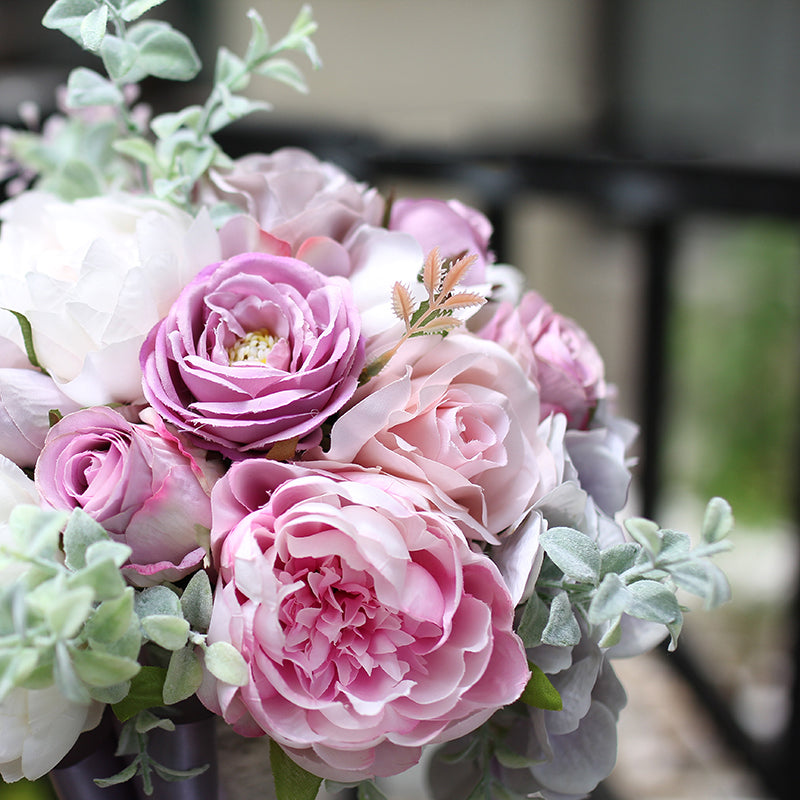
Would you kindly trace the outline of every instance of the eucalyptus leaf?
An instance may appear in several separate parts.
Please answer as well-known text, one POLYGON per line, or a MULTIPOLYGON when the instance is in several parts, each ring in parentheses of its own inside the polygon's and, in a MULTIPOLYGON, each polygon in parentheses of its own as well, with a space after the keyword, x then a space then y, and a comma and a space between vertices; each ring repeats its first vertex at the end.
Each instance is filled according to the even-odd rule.
POLYGON ((81 43, 84 49, 91 52, 98 51, 106 33, 108 18, 108 7, 105 5, 101 5, 86 15, 82 21, 80 27, 80 33, 81 43))
POLYGON ((632 518, 624 521, 624 525, 627 531, 634 540, 641 545, 650 556, 654 559, 657 557, 661 549, 661 538, 658 526, 652 521, 641 518, 632 518))
POLYGON ((577 645, 580 641, 581 635, 579 626, 572 609, 569 597, 565 591, 561 591, 552 599, 548 622, 542 634, 542 643, 563 647, 577 645))
POLYGON ((152 614, 141 619, 142 630, 147 637, 156 644, 170 651, 178 650, 186 644, 189 632, 189 623, 181 617, 166 615, 152 614))
POLYGON ((710 543, 716 542, 728 536, 733 527, 733 515, 730 505, 723 499, 719 497, 714 497, 709 502, 706 508, 702 525, 701 534, 704 541, 710 543))
MULTIPOLYGON (((131 72, 135 68, 138 55, 138 47, 115 35, 107 33, 100 46, 100 54, 105 68, 112 79, 119 82, 136 82, 134 78, 142 79, 131 72)), ((145 73, 141 72, 141 78, 145 73)))
POLYGON ((94 598, 94 593, 90 587, 79 587, 65 592, 58 597, 54 598, 52 603, 46 608, 45 613, 49 626, 54 635, 63 639, 70 639, 77 635, 92 610, 94 598))
POLYGON ((66 103, 69 108, 78 108, 109 105, 114 106, 120 106, 125 102, 121 91, 115 84, 96 72, 85 67, 77 67, 71 71, 67 83, 67 92, 66 103))
POLYGON ((606 574, 593 596, 589 606, 588 615, 589 624, 597 625, 619 616, 624 612, 629 601, 630 597, 624 582, 614 571, 606 574))
POLYGON ((599 548, 595 542, 583 533, 566 527, 557 527, 548 530, 540 535, 540 544, 550 558, 564 573, 569 578, 583 583, 598 584, 601 560, 599 548))
POLYGON ((94 0, 58 0, 51 5, 41 21, 44 27, 60 31, 78 43, 82 45, 81 27, 85 17, 96 10, 98 3, 94 0))
POLYGON ((75 509, 70 515, 63 533, 63 542, 66 564, 69 569, 77 571, 86 566, 86 550, 92 543, 109 540, 108 534, 100 525, 81 509, 75 509))
POLYGON ((85 554, 85 558, 87 566, 104 561, 109 561, 119 568, 128 561, 132 553, 132 549, 127 545, 107 539, 94 542, 87 547, 85 554))
POLYGON ((641 580, 628 585, 630 600, 626 608, 626 613, 641 619, 667 624, 675 622, 682 616, 679 604, 674 594, 670 589, 659 582, 651 580, 641 580))
POLYGON ((220 641, 207 646, 204 652, 204 662, 207 669, 222 682, 237 686, 245 686, 249 680, 249 669, 240 652, 228 643, 220 641))
POLYGON ((610 573, 615 573, 620 574, 634 566, 638 552, 639 554, 639 547, 634 542, 625 542, 612 545, 601 552, 600 578, 610 573))
POLYGON ((105 687, 112 686, 131 679, 140 671, 141 666, 135 661, 99 651, 72 648, 70 653, 73 666, 79 678, 88 686, 105 687))
POLYGON ((193 574, 182 594, 180 600, 181 609, 184 617, 189 623, 193 631, 206 633, 211 620, 213 596, 209 577, 205 570, 199 570, 193 574))
POLYGON ((162 4, 166 0, 128 0, 123 3, 121 16, 126 22, 134 21, 153 8, 162 4))
POLYGON ((125 581, 117 566, 113 561, 107 559, 87 565, 69 578, 68 585, 75 588, 83 586, 91 588, 97 600, 103 601, 117 596, 125 590, 125 581))
POLYGON ((163 688, 163 699, 165 704, 172 705, 188 698, 196 692, 202 682, 203 674, 202 666, 191 645, 172 652, 163 688))
POLYGON ((133 614, 133 597, 134 591, 132 587, 126 587, 122 593, 115 597, 104 601, 96 608, 86 624, 85 631, 89 638, 99 643, 108 643, 117 641, 123 637, 129 629, 133 614))

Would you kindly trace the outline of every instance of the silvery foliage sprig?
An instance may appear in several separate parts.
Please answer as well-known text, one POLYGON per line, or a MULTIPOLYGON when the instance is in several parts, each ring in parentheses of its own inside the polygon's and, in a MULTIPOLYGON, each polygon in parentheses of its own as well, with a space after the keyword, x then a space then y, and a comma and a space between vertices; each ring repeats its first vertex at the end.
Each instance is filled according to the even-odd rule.
POLYGON ((212 591, 206 571, 195 572, 184 588, 166 584, 138 590, 126 584, 120 568, 132 553, 128 546, 111 540, 106 531, 80 508, 68 513, 21 505, 13 509, 0 546, 0 572, 5 580, 0 592, 0 701, 16 688, 39 689, 55 685, 64 696, 75 703, 108 702, 123 725, 119 754, 136 754, 128 767, 116 776, 98 782, 103 785, 121 782, 139 773, 149 794, 153 771, 166 780, 178 780, 198 773, 173 770, 147 755, 147 733, 155 727, 173 729, 168 709, 193 695, 200 685, 204 666, 221 681, 240 686, 247 682, 247 667, 241 655, 229 643, 206 641, 212 606, 212 591))
POLYGON ((259 110, 270 109, 269 103, 250 100, 242 94, 254 75, 265 76, 306 92, 306 82, 299 68, 284 56, 292 52, 303 52, 315 68, 321 63, 311 37, 317 29, 309 8, 304 5, 285 36, 272 43, 260 15, 253 9, 248 14, 252 29, 245 55, 239 56, 222 46, 217 53, 213 87, 204 105, 191 105, 182 110, 158 115, 147 124, 147 116, 135 105, 137 84, 149 76, 168 80, 189 81, 197 76, 202 64, 190 40, 166 22, 141 17, 166 0, 56 0, 45 14, 42 24, 65 33, 86 51, 99 56, 106 74, 82 66, 71 71, 67 82, 66 105, 70 112, 58 134, 11 133, 5 146, 23 167, 44 178, 40 183, 68 200, 101 194, 112 188, 129 188, 137 182, 157 196, 191 210, 192 190, 209 168, 230 163, 212 136, 229 124, 259 110))
POLYGON ((573 528, 557 527, 543 533, 540 542, 546 557, 536 585, 537 590, 524 607, 517 630, 528 648, 542 644, 571 647, 580 641, 581 633, 576 614, 580 615, 599 636, 598 644, 606 649, 620 641, 623 615, 665 625, 670 637, 669 650, 676 648, 686 609, 678 602, 677 591, 683 590, 702 599, 708 610, 730 599, 730 588, 725 574, 711 561, 712 557, 732 548, 727 538, 733 527, 733 517, 729 504, 721 498, 713 498, 706 507, 701 532, 701 543, 693 548, 690 536, 678 531, 660 528, 652 521, 639 518, 628 519, 623 524, 631 540, 601 549, 591 537, 573 528))

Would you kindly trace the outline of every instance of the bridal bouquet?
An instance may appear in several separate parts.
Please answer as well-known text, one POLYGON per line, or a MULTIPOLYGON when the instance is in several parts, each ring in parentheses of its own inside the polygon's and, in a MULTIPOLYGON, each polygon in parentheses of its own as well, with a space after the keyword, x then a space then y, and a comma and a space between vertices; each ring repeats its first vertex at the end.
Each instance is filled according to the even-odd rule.
POLYGON ((610 662, 651 648, 669 634, 674 648, 684 616, 678 590, 696 594, 710 607, 728 598, 727 580, 709 558, 727 547, 732 512, 720 498, 709 503, 699 542, 643 519, 616 520, 627 498, 633 424, 617 416, 601 358, 584 330, 523 286, 518 272, 493 260, 488 219, 455 200, 387 198, 309 153, 293 148, 231 160, 212 138, 221 128, 263 106, 242 94, 255 75, 304 87, 293 53, 317 62, 311 13, 304 7, 286 36, 273 42, 257 12, 250 12, 252 35, 244 56, 220 48, 208 101, 152 118, 137 93, 144 77, 189 81, 201 67, 190 41, 167 23, 144 16, 164 0, 56 0, 42 20, 101 58, 103 73, 82 66, 70 73, 58 113, 40 125, 33 108, 22 109, 28 129, 3 131, 2 162, 9 198, 0 208, 0 768, 4 781, 37 778, 68 762, 103 717, 124 765, 117 773, 93 774, 92 792, 133 779, 150 795, 157 780, 184 780, 202 771, 177 769, 160 756, 153 733, 178 736, 186 707, 200 704, 244 737, 268 736, 278 798, 312 799, 322 784, 356 786, 362 799, 383 797, 375 779, 406 771, 431 744, 430 788, 435 798, 581 798, 611 771, 616 757, 616 720, 626 698, 610 662))

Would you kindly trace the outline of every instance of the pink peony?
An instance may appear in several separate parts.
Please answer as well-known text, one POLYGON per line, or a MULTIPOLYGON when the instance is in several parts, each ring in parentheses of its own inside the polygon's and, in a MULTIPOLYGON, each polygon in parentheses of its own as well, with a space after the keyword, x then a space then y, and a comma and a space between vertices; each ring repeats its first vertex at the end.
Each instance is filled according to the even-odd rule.
POLYGON ((345 282, 326 278, 305 263, 286 257, 250 252, 210 266, 185 288, 165 319, 153 328, 141 351, 145 395, 156 411, 206 449, 219 451, 232 458, 268 449, 276 443, 294 438, 314 442, 325 419, 340 409, 355 391, 364 360, 364 346, 360 336, 360 320, 345 282))
POLYGON ((346 412, 333 423, 329 451, 314 450, 309 456, 379 468, 390 474, 418 482, 420 490, 443 512, 453 515, 468 536, 496 542, 496 535, 518 522, 535 501, 559 484, 557 459, 538 434, 539 398, 535 387, 502 347, 466 333, 453 333, 442 339, 426 337, 408 339, 382 372, 356 393, 346 412))
POLYGON ((422 199, 403 198, 394 202, 391 210, 389 230, 410 233, 420 244, 425 253, 439 247, 442 258, 454 258, 464 253, 477 255, 477 259, 465 280, 466 285, 484 281, 486 265, 494 261, 489 249, 489 241, 492 231, 490 222, 482 213, 455 200, 445 201, 430 198, 422 199))
POLYGON ((165 430, 129 422, 117 412, 106 407, 93 407, 67 415, 51 429, 36 466, 35 481, 43 503, 57 509, 81 508, 103 526, 114 540, 127 544, 132 550, 130 563, 122 569, 133 584, 143 586, 180 578, 197 569, 205 558, 205 550, 198 544, 197 526, 210 527, 210 484, 218 475, 205 463, 203 472, 196 460, 165 430))
POLYGON ((517 308, 508 303, 501 303, 492 318, 480 332, 481 337, 501 343, 516 358, 539 388, 542 418, 552 413, 565 413, 570 428, 586 429, 599 400, 605 397, 604 365, 600 355, 584 330, 574 321, 555 312, 540 295, 531 291, 525 294, 517 308))
POLYGON ((516 700, 530 676, 522 643, 512 630, 513 603, 491 560, 471 550, 449 517, 430 509, 409 485, 376 472, 331 464, 339 473, 253 458, 236 464, 214 488, 212 542, 219 573, 208 640, 229 642, 246 658, 251 680, 241 689, 222 684, 207 673, 198 696, 243 736, 269 735, 304 767, 325 778, 348 781, 398 773, 418 762, 424 744, 449 740, 479 726, 499 707, 516 700))

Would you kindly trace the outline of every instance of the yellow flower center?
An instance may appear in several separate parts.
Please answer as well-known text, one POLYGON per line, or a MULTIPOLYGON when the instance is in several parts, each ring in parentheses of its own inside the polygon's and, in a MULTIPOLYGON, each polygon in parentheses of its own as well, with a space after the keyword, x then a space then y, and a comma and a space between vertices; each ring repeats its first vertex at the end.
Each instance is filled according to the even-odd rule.
POLYGON ((274 336, 265 328, 260 330, 251 332, 240 338, 228 350, 229 364, 256 363, 266 364, 269 353, 277 342, 278 338, 274 336))

